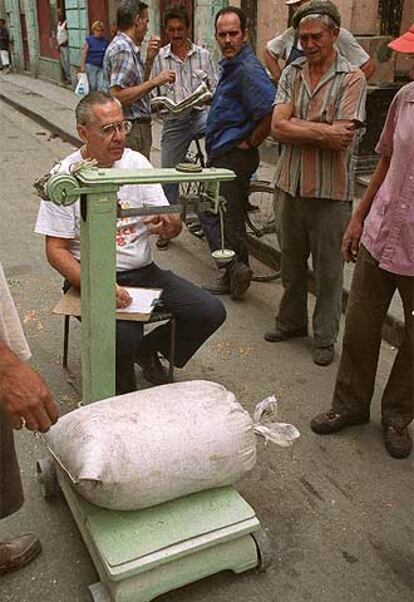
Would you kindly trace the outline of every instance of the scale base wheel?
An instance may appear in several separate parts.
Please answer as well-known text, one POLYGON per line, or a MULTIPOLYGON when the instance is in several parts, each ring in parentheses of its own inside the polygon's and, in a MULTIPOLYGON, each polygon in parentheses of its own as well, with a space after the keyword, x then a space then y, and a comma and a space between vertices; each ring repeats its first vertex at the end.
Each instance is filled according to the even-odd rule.
POLYGON ((59 492, 59 487, 54 462, 49 458, 42 458, 36 462, 36 475, 42 494, 45 499, 52 499, 56 498, 59 492))
POLYGON ((257 569, 262 572, 266 571, 273 562, 273 552, 271 543, 269 538, 263 529, 258 529, 260 530, 250 533, 256 545, 258 556, 258 562, 257 569))

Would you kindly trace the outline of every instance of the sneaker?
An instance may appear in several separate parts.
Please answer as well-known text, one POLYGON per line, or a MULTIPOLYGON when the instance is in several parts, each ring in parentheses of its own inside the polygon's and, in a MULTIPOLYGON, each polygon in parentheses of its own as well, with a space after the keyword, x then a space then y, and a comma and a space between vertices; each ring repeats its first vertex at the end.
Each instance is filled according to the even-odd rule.
POLYGON ((280 342, 285 341, 292 338, 303 337, 308 336, 308 331, 306 327, 301 328, 290 331, 289 332, 283 331, 277 327, 273 329, 268 331, 264 333, 264 339, 269 342, 280 342))
POLYGON ((145 379, 149 382, 155 385, 162 385, 170 382, 168 371, 163 365, 160 360, 158 353, 153 351, 145 351, 147 352, 141 351, 137 356, 137 363, 141 368, 145 379))
POLYGON ((321 435, 337 433, 347 426, 361 424, 369 422, 369 416, 351 416, 337 413, 333 409, 322 413, 313 418, 311 422, 311 428, 313 432, 321 435))
POLYGON ((252 271, 246 264, 239 261, 233 261, 228 269, 230 276, 230 294, 232 299, 235 300, 239 299, 246 291, 249 287, 251 283, 252 275, 252 271))
POLYGON ((202 288, 207 291, 214 295, 227 295, 231 293, 230 286, 230 277, 228 272, 224 269, 224 273, 218 276, 214 282, 203 285, 202 284, 202 288))
POLYGON ((390 425, 383 425, 383 437, 385 446, 388 452, 392 457, 400 459, 410 455, 412 448, 412 440, 407 427, 394 426, 390 425))
POLYGON ((41 545, 37 536, 33 533, 27 533, 20 536, 4 540, 0 542, 0 574, 3 574, 13 570, 17 570, 29 563, 32 560, 41 552, 41 545))
POLYGON ((327 366, 331 364, 335 356, 334 346, 332 345, 325 347, 314 347, 312 354, 312 358, 315 364, 322 366, 327 366))

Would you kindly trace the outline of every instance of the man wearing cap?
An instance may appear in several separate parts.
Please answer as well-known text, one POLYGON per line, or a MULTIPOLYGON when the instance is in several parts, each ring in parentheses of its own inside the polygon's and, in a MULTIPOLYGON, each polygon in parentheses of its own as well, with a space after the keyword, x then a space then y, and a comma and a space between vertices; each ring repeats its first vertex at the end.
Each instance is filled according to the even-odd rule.
POLYGON ((272 121, 272 133, 282 145, 281 155, 276 166, 275 185, 282 199, 281 239, 283 295, 276 320, 276 328, 265 333, 265 339, 270 342, 281 342, 290 338, 308 336, 307 288, 308 259, 311 254, 316 283, 316 302, 313 317, 313 362, 325 367, 333 361, 341 311, 343 272, 341 253, 341 241, 351 214, 353 195, 353 148, 357 130, 365 119, 366 82, 363 73, 337 52, 335 45, 339 32, 340 16, 334 4, 325 0, 315 0, 301 7, 295 14, 293 23, 305 53, 305 58, 298 59, 283 71, 278 87, 272 121))
MULTIPOLYGON (((347 309, 342 355, 333 396, 332 409, 313 418, 311 429, 318 434, 330 434, 340 431, 346 426, 368 422, 382 335, 382 326, 395 291, 399 292, 403 304, 405 319, 404 335, 393 364, 382 398, 382 419, 384 443, 389 454, 395 458, 403 458, 411 454, 412 440, 407 427, 413 419, 414 391, 414 151, 414 82, 406 85, 395 96, 389 110, 383 131, 376 149, 380 159, 369 186, 353 216, 343 239, 342 252, 346 261, 356 261, 354 273, 347 309)), ((408 32, 388 45, 393 50, 414 55, 414 25, 408 32)))
MULTIPOLYGON (((284 59, 286 66, 298 58, 304 56, 304 52, 302 48, 296 32, 293 27, 289 28, 274 38, 267 42, 264 57, 265 63, 275 81, 278 82, 282 71, 279 64, 279 59, 284 59)), ((352 34, 341 26, 336 44, 338 52, 342 55, 352 64, 360 68, 363 72, 367 80, 372 76, 375 70, 375 63, 360 45, 352 34)), ((288 0, 284 3, 296 10, 308 0, 288 0)))

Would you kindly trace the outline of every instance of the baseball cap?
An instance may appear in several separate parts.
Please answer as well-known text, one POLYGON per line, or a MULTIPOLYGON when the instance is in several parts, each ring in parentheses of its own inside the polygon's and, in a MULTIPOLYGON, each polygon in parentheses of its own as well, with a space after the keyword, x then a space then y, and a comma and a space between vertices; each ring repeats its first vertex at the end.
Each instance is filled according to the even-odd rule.
POLYGON ((397 38, 389 43, 388 47, 397 52, 404 53, 414 54, 414 23, 406 33, 397 38))

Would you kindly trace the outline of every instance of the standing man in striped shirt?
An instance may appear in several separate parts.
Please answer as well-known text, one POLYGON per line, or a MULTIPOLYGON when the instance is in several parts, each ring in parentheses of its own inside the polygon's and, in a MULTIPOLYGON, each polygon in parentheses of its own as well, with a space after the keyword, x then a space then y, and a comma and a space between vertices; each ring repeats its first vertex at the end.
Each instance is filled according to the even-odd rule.
POLYGON ((160 41, 158 37, 152 37, 148 42, 146 62, 142 59, 140 48, 148 29, 149 18, 148 13, 148 5, 137 0, 121 0, 117 10, 117 20, 118 32, 108 47, 105 53, 103 66, 109 92, 122 103, 124 117, 132 122, 132 128, 127 137, 127 146, 139 152, 149 159, 152 142, 151 117, 149 94, 155 87, 175 81, 175 73, 169 70, 160 72, 156 77, 149 79, 154 59, 159 51, 160 41))
POLYGON ((341 22, 340 15, 335 5, 326 0, 311 0, 296 12, 293 22, 306 56, 295 61, 284 70, 280 79, 272 121, 272 132, 276 139, 284 145, 276 168, 275 183, 283 196, 281 234, 283 295, 276 320, 276 328, 265 333, 265 340, 272 342, 281 342, 290 338, 308 336, 307 288, 308 259, 311 254, 316 282, 316 302, 313 318, 313 362, 325 367, 333 361, 341 311, 343 272, 341 245, 343 235, 351 214, 353 197, 353 148, 357 131, 363 122, 365 114, 366 82, 362 72, 351 64, 334 49, 341 22))

